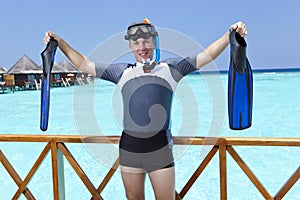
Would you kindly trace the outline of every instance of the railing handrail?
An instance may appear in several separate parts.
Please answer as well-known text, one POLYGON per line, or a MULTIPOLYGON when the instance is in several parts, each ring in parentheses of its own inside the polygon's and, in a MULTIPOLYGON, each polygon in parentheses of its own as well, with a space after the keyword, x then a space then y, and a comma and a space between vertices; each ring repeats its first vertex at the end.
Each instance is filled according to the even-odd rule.
MULTIPOLYGON (((97 189, 91 182, 78 163, 75 158, 68 149, 64 143, 94 143, 115 144, 119 143, 120 136, 79 135, 45 135, 37 134, 33 135, 19 134, 0 134, 0 142, 42 142, 47 143, 37 160, 24 180, 20 177, 4 154, 0 148, 0 161, 15 182, 19 187, 12 199, 17 199, 23 193, 27 199, 35 199, 27 186, 29 182, 43 161, 48 152, 51 152, 52 162, 53 193, 55 200, 59 200, 64 199, 64 182, 63 157, 66 158, 91 194, 93 199, 102 199, 101 192, 107 184, 119 165, 119 160, 117 159, 97 189)), ((181 200, 189 190, 200 175, 214 156, 218 150, 219 153, 220 187, 220 200, 227 200, 227 152, 232 157, 258 190, 263 195, 265 199, 282 199, 286 194, 300 178, 300 165, 281 188, 274 197, 266 189, 247 165, 242 159, 232 146, 281 146, 300 147, 300 138, 274 137, 204 137, 174 136, 174 145, 212 145, 213 147, 203 160, 199 166, 183 188, 178 194, 176 191, 176 200, 181 200)))
MULTIPOLYGON (((174 144, 181 145, 218 145, 222 144, 238 146, 300 146, 300 138, 282 137, 227 137, 223 136, 217 137, 179 136, 174 136, 174 144)), ((119 142, 120 136, 110 136, 88 135, 47 135, 35 134, 31 135, 23 134, 0 134, 0 141, 5 142, 51 142, 51 141, 67 143, 103 143, 118 144, 119 142)))

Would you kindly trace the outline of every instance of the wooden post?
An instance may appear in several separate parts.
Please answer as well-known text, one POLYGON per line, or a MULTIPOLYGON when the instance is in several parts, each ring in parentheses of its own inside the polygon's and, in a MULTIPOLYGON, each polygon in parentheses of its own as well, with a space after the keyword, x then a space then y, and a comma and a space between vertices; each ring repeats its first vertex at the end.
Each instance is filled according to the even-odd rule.
POLYGON ((64 170, 63 155, 59 148, 57 148, 57 143, 55 142, 51 142, 52 163, 53 182, 54 198, 56 200, 65 200, 65 189, 64 174, 64 170))
POLYGON ((220 179, 220 199, 223 200, 227 200, 227 180, 226 157, 226 144, 224 143, 219 146, 219 155, 220 179))
POLYGON ((59 199, 61 200, 65 200, 65 185, 64 170, 64 166, 63 155, 59 148, 57 148, 57 160, 58 172, 58 176, 59 192, 59 199))

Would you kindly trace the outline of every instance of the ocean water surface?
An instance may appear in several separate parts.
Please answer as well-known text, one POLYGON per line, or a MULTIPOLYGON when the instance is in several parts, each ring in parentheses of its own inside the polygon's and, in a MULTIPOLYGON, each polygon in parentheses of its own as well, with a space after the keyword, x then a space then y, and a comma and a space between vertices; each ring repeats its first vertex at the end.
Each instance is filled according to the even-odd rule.
MULTIPOLYGON (((172 131, 174 136, 222 136, 255 137, 300 137, 300 72, 290 73, 254 73, 254 98, 252 127, 242 131, 229 130, 227 112, 227 74, 218 74, 190 75, 180 82, 174 96, 172 112, 172 131)), ((43 132, 39 129, 40 109, 40 91, 24 91, 0 95, 1 112, 1 119, 0 134, 28 134, 87 135, 120 135, 122 128, 122 104, 120 100, 120 92, 113 84, 97 80, 94 85, 78 86, 67 88, 51 88, 51 99, 49 125, 47 132, 43 132)), ((233 147, 239 154, 273 197, 285 182, 300 165, 300 149, 295 147, 233 147)), ((71 152, 94 185, 98 186, 117 157, 118 153, 118 145, 98 144, 66 144, 71 152)), ((0 142, 0 148, 22 178, 24 179, 44 147, 46 143, 22 143, 0 142)), ((174 149, 176 164, 176 190, 179 192, 201 162, 211 147, 207 146, 177 146, 174 149)), ((263 197, 231 157, 227 153, 227 171, 228 199, 264 199, 263 197)), ((219 170, 218 155, 217 153, 186 195, 184 199, 219 199, 219 170)), ((49 153, 27 187, 39 199, 53 199, 52 190, 51 156, 49 153)), ((66 199, 90 199, 90 194, 67 161, 64 159, 66 199)), ((101 194, 104 199, 125 199, 124 191, 119 170, 117 171, 101 194)), ((17 189, 16 185, 1 164, 0 166, 0 200, 11 199, 17 189)), ((291 200, 300 199, 300 184, 299 180, 286 195, 284 199, 291 200)), ((150 182, 146 178, 146 191, 147 199, 153 199, 153 194, 150 182)), ((20 199, 26 199, 22 195, 20 199)))

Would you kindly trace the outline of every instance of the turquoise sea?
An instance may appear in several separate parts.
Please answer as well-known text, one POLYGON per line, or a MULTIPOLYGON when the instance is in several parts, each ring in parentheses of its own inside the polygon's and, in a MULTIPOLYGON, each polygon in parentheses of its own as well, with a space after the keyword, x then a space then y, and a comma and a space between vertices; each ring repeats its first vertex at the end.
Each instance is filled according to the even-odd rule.
MULTIPOLYGON (((188 75, 178 86, 173 103, 172 116, 173 135, 188 136, 228 136, 251 137, 300 137, 300 72, 262 72, 254 74, 254 90, 253 123, 250 128, 242 131, 229 130, 227 112, 227 74, 208 74, 188 75)), ((0 134, 44 134, 78 135, 87 134, 120 135, 122 123, 121 114, 122 107, 119 92, 113 84, 98 80, 92 85, 78 86, 67 88, 51 88, 51 99, 49 126, 47 131, 43 132, 39 129, 40 111, 40 91, 22 91, 0 95, 0 109, 1 119, 0 134)), ((300 149, 296 147, 234 147, 250 168, 273 197, 292 174, 300 166, 300 149)), ((110 145, 66 144, 69 149, 95 186, 99 185, 117 155, 117 145, 110 145)), ((22 178, 23 180, 46 144, 42 143, 18 143, 0 142, 0 148, 22 178)), ((211 147, 203 146, 175 146, 174 151, 176 162, 176 190, 179 192, 203 159, 211 147)), ((251 200, 264 199, 263 197, 231 157, 227 153, 228 175, 228 199, 233 200, 247 199, 251 200)), ((197 199, 212 200, 219 199, 219 172, 218 153, 213 159, 184 198, 193 200, 197 199)), ((51 157, 49 153, 46 158, 29 184, 28 187, 37 198, 42 200, 53 199, 52 191, 51 157)), ((66 199, 90 199, 90 194, 73 170, 68 161, 64 159, 66 191, 66 199)), ((119 169, 101 194, 104 199, 125 199, 124 191, 119 169)), ((6 200, 11 199, 17 189, 17 187, 2 165, 0 165, 0 200, 6 200)), ((287 194, 284 199, 289 200, 300 199, 300 182, 299 180, 287 194)), ((148 178, 146 184, 146 191, 147 199, 153 199, 152 189, 148 178)), ((26 199, 22 195, 20 199, 26 199)))

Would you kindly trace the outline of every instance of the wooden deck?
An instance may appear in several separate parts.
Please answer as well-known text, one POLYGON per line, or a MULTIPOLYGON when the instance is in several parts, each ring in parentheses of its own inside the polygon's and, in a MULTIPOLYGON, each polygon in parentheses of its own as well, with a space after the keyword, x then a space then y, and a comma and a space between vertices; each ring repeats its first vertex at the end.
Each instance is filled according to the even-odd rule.
MULTIPOLYGON (((117 136, 89 136, 67 135, 21 135, 5 134, 0 136, 0 141, 5 142, 20 142, 47 143, 27 175, 23 180, 0 149, 0 161, 18 187, 12 199, 18 199, 22 194, 28 199, 40 199, 33 195, 28 187, 29 182, 43 161, 48 152, 51 152, 52 173, 53 187, 53 195, 55 200, 60 200, 65 199, 64 183, 63 164, 63 156, 68 161, 91 195, 91 199, 103 199, 101 193, 119 166, 119 162, 117 157, 115 162, 101 183, 96 187, 90 180, 66 146, 65 143, 96 143, 117 144, 120 138, 117 136)), ((218 161, 219 159, 220 197, 221 200, 227 200, 227 154, 231 156, 261 194, 266 199, 282 199, 300 178, 300 160, 298 160, 299 166, 276 194, 272 195, 268 191, 251 170, 234 148, 234 146, 286 146, 300 148, 300 138, 278 138, 224 137, 174 137, 174 145, 213 145, 213 147, 203 160, 180 192, 176 191, 176 200, 184 199, 189 190, 218 151, 219 152, 218 161)))

